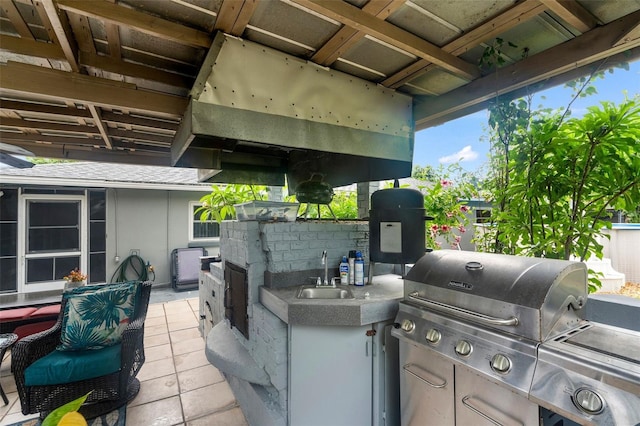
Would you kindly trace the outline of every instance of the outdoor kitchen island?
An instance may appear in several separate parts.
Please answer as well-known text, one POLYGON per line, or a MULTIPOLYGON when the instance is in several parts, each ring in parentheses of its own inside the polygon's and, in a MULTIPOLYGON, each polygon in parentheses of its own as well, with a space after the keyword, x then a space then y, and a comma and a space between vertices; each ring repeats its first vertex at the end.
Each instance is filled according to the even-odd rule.
MULTIPOLYGON (((210 362, 225 374, 250 424, 269 425, 304 424, 361 425, 398 424, 399 411, 397 340, 390 335, 399 302, 403 296, 403 282, 400 276, 390 273, 375 276, 372 284, 361 287, 336 285, 336 290, 348 290, 354 298, 336 299, 311 299, 298 297, 301 288, 315 288, 316 278, 325 274, 321 264, 321 252, 327 251, 329 279, 338 275, 338 260, 351 249, 361 250, 368 259, 368 221, 301 221, 288 223, 227 221, 221 224, 221 250, 222 262, 211 264, 210 271, 202 271, 200 281, 201 329, 206 339, 206 355, 210 362)), ((376 265, 376 272, 389 272, 376 265)))

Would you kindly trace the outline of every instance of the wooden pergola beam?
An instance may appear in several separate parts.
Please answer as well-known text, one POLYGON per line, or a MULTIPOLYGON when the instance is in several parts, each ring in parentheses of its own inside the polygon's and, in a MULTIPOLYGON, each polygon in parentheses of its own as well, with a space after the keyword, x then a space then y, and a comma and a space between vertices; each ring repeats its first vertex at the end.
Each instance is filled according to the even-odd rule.
POLYGON ((560 17, 564 21, 581 32, 584 33, 592 29, 598 24, 594 16, 582 6, 574 0, 540 0, 548 9, 560 17))
POLYGON ((144 112, 164 117, 177 118, 181 117, 187 104, 187 99, 178 96, 168 95, 140 89, 133 85, 95 77, 47 69, 40 67, 12 62, 0 68, 3 77, 0 81, 0 92, 19 93, 49 97, 114 109, 144 112))
POLYGON ((155 120, 145 117, 138 117, 125 114, 117 114, 112 112, 102 111, 102 120, 109 123, 131 125, 142 128, 169 130, 175 132, 178 127, 178 123, 161 120, 155 120))
POLYGON ((60 14, 53 0, 39 0, 41 1, 49 21, 52 27, 58 42, 64 54, 67 61, 74 72, 79 72, 80 68, 77 59, 77 46, 71 33, 69 25, 64 15, 60 14))
POLYGON ((35 40, 28 26, 21 15, 19 11, 15 5, 12 0, 5 0, 0 3, 1 7, 5 14, 9 19, 11 23, 14 27, 17 33, 23 38, 31 40, 35 40))
POLYGON ((68 132, 69 133, 78 133, 82 134, 95 135, 99 134, 98 129, 92 126, 55 123, 42 121, 8 118, 3 118, 0 124, 5 127, 14 127, 22 129, 31 129, 40 131, 44 130, 68 132))
MULTIPOLYGON (((329 66, 336 61, 339 57, 343 55, 365 36, 365 33, 356 30, 348 26, 344 26, 330 39, 312 56, 311 61, 324 66, 329 66)), ((407 0, 371 0, 363 6, 362 11, 374 16, 379 19, 384 20, 404 4, 407 0)))
MULTIPOLYGON (((458 56, 488 40, 489 40, 530 19, 545 11, 546 7, 541 4, 539 0, 525 0, 516 4, 496 17, 490 19, 464 34, 442 47, 442 50, 452 54, 458 56)), ((396 88, 407 82, 428 71, 432 68, 432 64, 429 60, 421 59, 396 73, 381 82, 381 85, 392 88, 396 88)))
POLYGON ((99 148, 88 146, 74 145, 72 149, 69 148, 69 144, 62 143, 56 144, 45 144, 33 142, 25 142, 20 145, 33 153, 35 157, 53 158, 84 161, 110 162, 114 163, 165 166, 171 166, 168 152, 159 152, 138 150, 134 151, 122 149, 107 150, 106 148, 99 148))
POLYGON ((494 73, 474 81, 465 86, 435 98, 430 97, 427 102, 421 102, 417 97, 414 112, 416 130, 421 130, 435 124, 439 124, 454 116, 461 116, 463 111, 470 113, 476 106, 499 96, 562 74, 567 73, 603 59, 617 55, 640 46, 640 38, 621 45, 613 46, 621 34, 626 34, 640 22, 640 11, 636 11, 606 25, 595 28, 587 33, 514 64, 499 69, 494 73))
POLYGON ((65 60, 66 58, 64 53, 58 45, 51 43, 40 42, 27 38, 16 37, 0 34, 0 49, 14 53, 42 58, 48 59, 65 60))
POLYGON ((124 61, 110 56, 95 55, 87 52, 80 52, 79 58, 81 65, 95 68, 113 73, 162 83, 173 86, 187 89, 191 87, 194 79, 180 75, 147 66, 124 61))
POLYGON ((46 143, 56 143, 62 145, 92 145, 103 146, 103 143, 100 137, 82 137, 60 136, 44 135, 33 133, 17 133, 5 131, 0 131, 0 139, 4 141, 19 141, 21 147, 32 146, 27 143, 43 142, 46 143))
POLYGON ((101 136, 104 142, 106 147, 110 149, 112 148, 112 143, 108 134, 107 129, 102 120, 99 109, 93 105, 89 104, 88 107, 90 111, 97 129, 98 129, 101 136))
POLYGON ((92 118, 91 114, 88 110, 72 107, 56 106, 9 100, 0 100, 0 110, 23 112, 28 112, 72 117, 83 118, 92 118))
POLYGON ((194 29, 160 18, 102 0, 87 1, 83 0, 57 0, 58 7, 66 11, 105 21, 113 24, 127 26, 147 34, 181 44, 208 49, 212 41, 208 33, 194 29))
POLYGON ((315 12, 326 16, 389 44, 433 63, 466 80, 472 80, 480 76, 478 67, 444 51, 433 44, 388 22, 379 19, 343 1, 325 0, 291 0, 296 3, 315 12))
POLYGON ((223 0, 215 22, 214 29, 219 30, 232 35, 241 36, 249 22, 258 4, 258 0, 223 0))

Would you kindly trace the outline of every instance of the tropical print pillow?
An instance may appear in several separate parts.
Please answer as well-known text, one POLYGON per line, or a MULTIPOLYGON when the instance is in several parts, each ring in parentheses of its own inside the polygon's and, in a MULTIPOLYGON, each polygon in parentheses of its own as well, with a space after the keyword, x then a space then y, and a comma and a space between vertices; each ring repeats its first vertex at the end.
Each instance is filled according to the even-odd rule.
POLYGON ((92 349, 99 349, 120 343, 122 335, 134 313, 137 289, 138 285, 135 281, 126 283, 110 284, 99 286, 88 286, 76 288, 62 296, 66 299, 65 309, 61 327, 61 342, 58 346, 57 350, 70 351, 92 349))

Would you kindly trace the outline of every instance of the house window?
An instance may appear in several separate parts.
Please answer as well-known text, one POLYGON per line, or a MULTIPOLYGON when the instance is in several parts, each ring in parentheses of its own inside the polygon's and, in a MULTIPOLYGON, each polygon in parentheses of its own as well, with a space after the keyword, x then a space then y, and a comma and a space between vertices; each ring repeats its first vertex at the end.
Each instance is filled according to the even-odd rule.
POLYGON ((475 210, 474 208, 475 214, 475 223, 481 224, 485 223, 489 223, 491 220, 491 213, 492 213, 491 209, 486 209, 476 208, 475 210))
POLYGON ((18 234, 24 237, 21 253, 24 258, 24 268, 21 272, 23 278, 19 280, 25 287, 19 286, 19 291, 27 292, 53 290, 61 289, 64 283, 63 279, 72 269, 78 268, 86 272, 86 242, 87 234, 85 204, 87 198, 83 195, 67 195, 39 194, 32 193, 23 195, 22 210, 24 215, 23 230, 18 234))
POLYGON ((202 203, 196 202, 191 202, 189 206, 191 214, 190 215, 190 227, 189 238, 190 242, 195 242, 207 240, 218 239, 220 235, 220 228, 218 223, 214 220, 210 220, 202 221, 200 212, 196 212, 198 208, 202 206, 202 203))

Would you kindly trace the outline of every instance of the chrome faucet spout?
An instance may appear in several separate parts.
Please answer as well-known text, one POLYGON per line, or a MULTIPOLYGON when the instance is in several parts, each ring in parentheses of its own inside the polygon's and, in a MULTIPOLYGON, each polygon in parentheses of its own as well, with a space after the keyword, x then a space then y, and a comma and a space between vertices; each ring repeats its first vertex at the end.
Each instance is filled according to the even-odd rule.
POLYGON ((321 260, 324 267, 324 279, 323 284, 325 285, 329 285, 328 276, 328 268, 327 255, 327 251, 323 249, 321 260))

